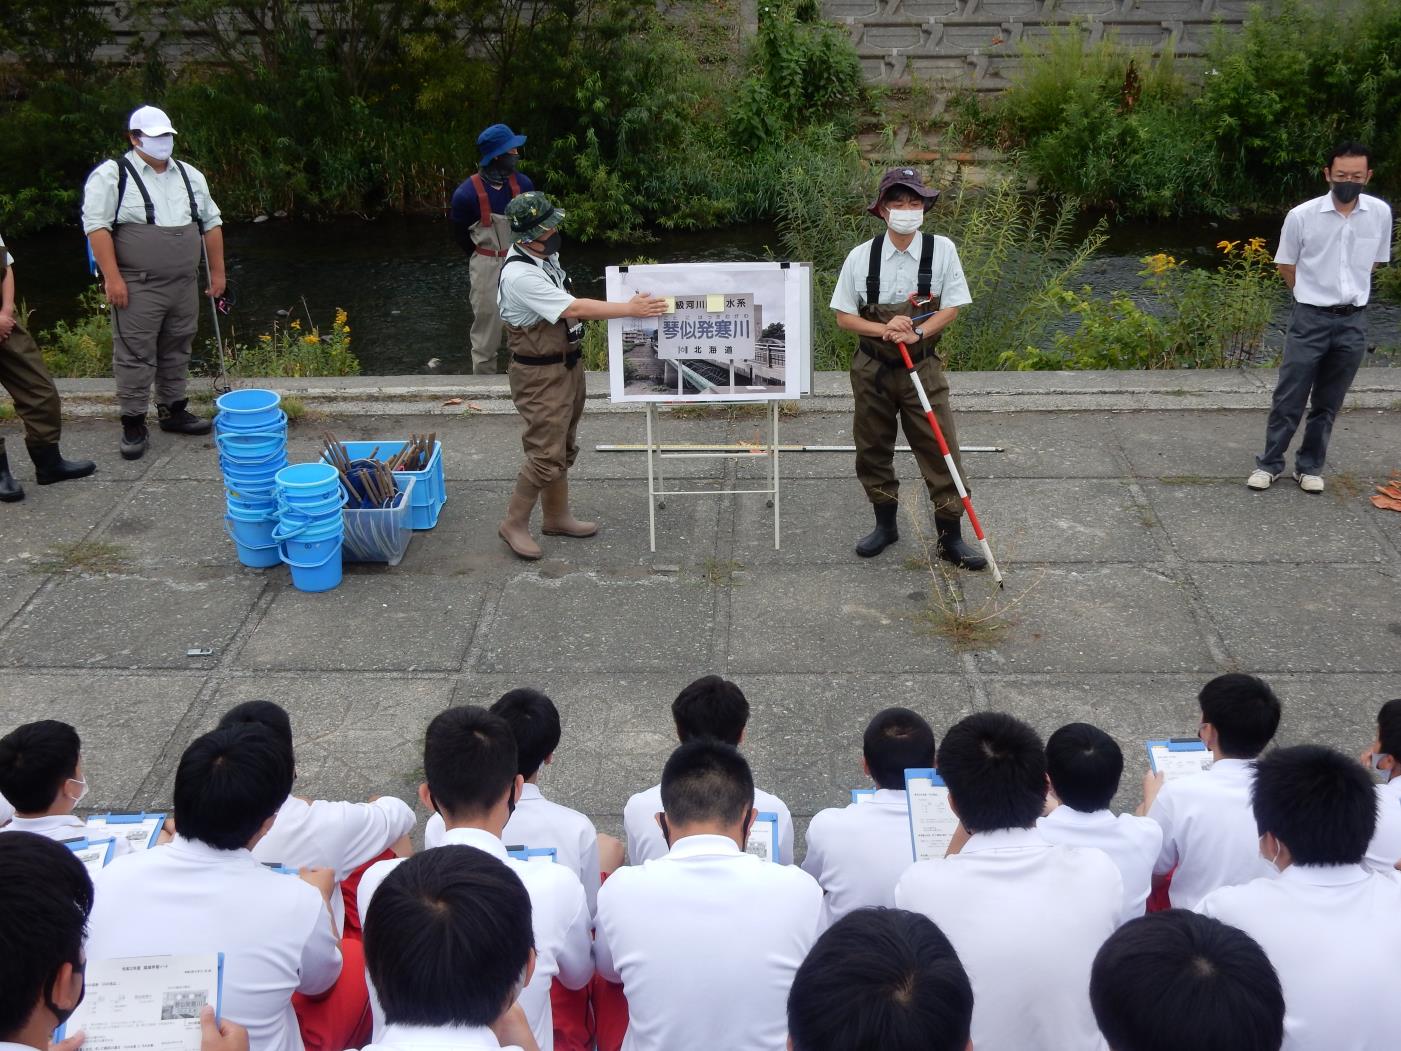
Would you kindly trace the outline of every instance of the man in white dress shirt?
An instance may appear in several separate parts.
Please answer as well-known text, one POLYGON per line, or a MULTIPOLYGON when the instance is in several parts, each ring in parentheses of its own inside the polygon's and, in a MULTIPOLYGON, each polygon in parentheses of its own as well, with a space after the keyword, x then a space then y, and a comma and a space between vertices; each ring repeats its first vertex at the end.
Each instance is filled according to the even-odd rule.
POLYGON ((1285 1003, 1278 976, 1261 946, 1241 930, 1186 910, 1174 909, 1129 921, 1107 940, 1095 958, 1090 983, 1090 996, 1097 1022, 1112 1051, 1279 1051, 1284 1035, 1285 1003))
POLYGON ((299 991, 314 998, 331 992, 342 970, 342 959, 328 902, 332 886, 329 874, 306 869, 300 877, 276 873, 259 863, 250 851, 269 828, 291 788, 293 773, 290 755, 281 741, 265 727, 248 725, 209 732, 188 745, 177 768, 173 796, 178 833, 170 845, 116 859, 98 875, 87 950, 90 959, 220 952, 224 954, 223 1011, 249 1029, 252 1051, 300 1051, 304 1047, 292 996, 299 991))
POLYGON ((502 862, 481 850, 454 845, 427 851, 396 866, 380 884, 365 918, 366 961, 385 1015, 385 1028, 372 1048, 379 1051, 480 1051, 505 1047, 510 1051, 535 1051, 536 1045, 517 999, 535 968, 530 897, 518 876, 502 862))
POLYGON ((1100 1051, 1103 1045, 1093 1019, 1087 993, 1091 963, 1099 947, 1117 925, 1122 908, 1122 882, 1115 864, 1100 850, 1051 845, 1035 829, 1047 795, 1046 761, 1041 741, 1028 725, 1002 713, 981 713, 963 719, 947 733, 938 753, 938 768, 948 788, 950 804, 970 836, 957 855, 914 863, 896 885, 896 905, 929 916, 950 939, 969 975, 975 996, 971 1042, 981 1051, 1100 1051))
POLYGON ((947 937, 926 917, 909 911, 886 908, 862 908, 843 917, 820 937, 797 972, 787 1001, 791 1051, 850 1051, 869 1048, 881 1051, 971 1051, 970 1032, 974 998, 969 978, 947 937))
MULTIPOLYGON (((463 706, 449 709, 436 716, 426 731, 424 751, 425 782, 419 789, 420 802, 442 815, 447 827, 441 846, 464 845, 489 854, 508 866, 524 884, 531 900, 536 962, 533 975, 520 994, 520 1002, 541 1051, 552 1051, 554 1043, 550 988, 555 977, 569 990, 586 986, 593 974, 590 940, 590 916, 585 894, 577 877, 567 867, 547 862, 530 862, 510 857, 501 836, 521 790, 516 744, 508 723, 481 707, 463 706)), ((378 887, 404 860, 376 862, 360 881, 359 904, 362 919, 367 915, 378 887)), ((376 1041, 383 1037, 385 1019, 377 998, 373 996, 376 1041)))
POLYGON ((1256 759, 1275 736, 1283 709, 1272 688, 1255 676, 1233 673, 1212 678, 1199 692, 1200 720, 1198 735, 1213 755, 1211 769, 1166 783, 1161 773, 1145 775, 1143 812, 1163 828, 1163 845, 1154 867, 1155 883, 1169 878, 1168 895, 1173 907, 1192 908, 1210 891, 1275 873, 1259 856, 1258 837, 1249 799, 1256 759))
MULTIPOLYGON (((82 769, 80 737, 71 725, 55 720, 43 720, 19 726, 0 740, 0 791, 13 802, 15 814, 0 832, 32 832, 59 841, 80 840, 87 837, 87 825, 72 812, 88 794, 88 785, 82 769)), ((113 854, 117 857, 131 852, 131 846, 124 837, 116 837, 113 854)))
POLYGON ((1362 764, 1384 780, 1376 786, 1378 807, 1376 831, 1369 845, 1365 862, 1368 867, 1381 872, 1396 870, 1401 864, 1401 698, 1385 702, 1379 712, 1377 720, 1377 737, 1361 758, 1362 764))
POLYGON ((594 949, 599 975, 622 985, 630 1017, 622 1051, 784 1051, 787 1035, 785 1004, 794 975, 818 935, 822 917, 822 892, 814 880, 800 869, 765 861, 743 850, 755 814, 753 781, 748 765, 734 746, 713 740, 696 740, 680 746, 667 761, 662 777, 663 831, 670 848, 665 857, 617 870, 600 889, 594 949))
POLYGON ((1123 754, 1117 742, 1101 729, 1085 723, 1071 723, 1055 731, 1046 743, 1048 775, 1054 800, 1060 804, 1037 822, 1040 833, 1049 842, 1062 845, 1095 848, 1104 851, 1117 866, 1124 884, 1124 905, 1121 922, 1143 915, 1151 888, 1153 867, 1162 845, 1162 828, 1150 818, 1129 814, 1116 815, 1108 808, 1119 788, 1123 767, 1123 754))
POLYGON ((1283 473, 1286 453, 1308 406, 1304 436, 1296 453, 1294 477, 1303 491, 1318 494, 1326 487, 1322 474, 1333 423, 1365 355, 1367 343, 1366 312, 1374 267, 1391 259, 1392 215, 1387 203, 1360 192, 1372 175, 1369 149, 1360 142, 1342 142, 1331 151, 1322 173, 1330 192, 1296 207, 1286 217, 1274 263, 1295 298, 1266 430, 1265 447, 1246 483, 1251 489, 1264 490, 1283 473))
POLYGON ((1258 761, 1252 800, 1262 854, 1281 876, 1217 890, 1200 901, 1196 910, 1245 931, 1261 944, 1280 976, 1286 1007, 1284 1048, 1288 1051, 1383 1051, 1394 1046, 1401 1031, 1401 957, 1391 949, 1401 943, 1401 877, 1369 871, 1362 863, 1376 824, 1376 797, 1371 779, 1352 759, 1330 749, 1306 745, 1276 750, 1258 761))
POLYGON ((874 796, 863 802, 821 811, 813 817, 806 834, 806 853, 802 866, 823 887, 829 923, 860 907, 893 906, 895 884, 914 859, 904 775, 905 769, 934 767, 936 739, 927 721, 907 708, 888 708, 877 714, 864 731, 862 770, 877 786, 874 796))
MULTIPOLYGON (((741 689, 734 683, 715 675, 708 675, 694 681, 679 693, 671 708, 678 739, 683 744, 696 739, 710 738, 737 747, 742 743, 751 708, 741 689)), ((623 815, 629 864, 636 865, 664 856, 669 851, 657 821, 662 810, 661 786, 657 785, 633 795, 626 803, 623 815)), ((777 813, 779 828, 779 862, 790 866, 794 859, 794 829, 790 809, 776 796, 756 787, 753 804, 758 811, 777 813)))

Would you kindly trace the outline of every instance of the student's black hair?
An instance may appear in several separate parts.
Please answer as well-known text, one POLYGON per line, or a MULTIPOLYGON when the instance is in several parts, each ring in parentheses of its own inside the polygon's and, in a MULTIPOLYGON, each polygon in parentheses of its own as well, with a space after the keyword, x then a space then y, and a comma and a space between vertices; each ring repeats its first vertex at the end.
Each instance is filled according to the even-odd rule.
POLYGON ((1303 745, 1277 749, 1257 761, 1252 790, 1252 806, 1259 834, 1271 833, 1287 847, 1294 862, 1307 865, 1340 865, 1361 863, 1376 829, 1378 801, 1371 776, 1356 760, 1323 746, 1303 745))
POLYGON ((1203 722, 1211 724, 1216 730, 1218 746, 1223 755, 1230 758, 1255 759, 1274 737, 1281 719, 1281 703, 1271 688, 1261 679, 1253 675, 1231 673, 1217 676, 1204 685, 1198 696, 1203 722))
POLYGON ((0 739, 0 792, 20 814, 42 813, 51 807, 68 779, 76 775, 81 749, 80 737, 72 726, 55 720, 43 720, 22 725, 0 739))
POLYGON ((1356 140, 1344 140, 1336 143, 1328 154, 1326 168, 1331 170, 1335 161, 1340 157, 1362 157, 1366 159, 1368 168, 1371 167, 1372 152, 1366 144, 1356 140))
POLYGON ((439 1028, 449 1026, 483 1027, 495 1022, 510 1003, 526 968, 533 940, 530 898, 518 876, 500 861, 485 852, 463 845, 449 845, 421 852, 398 864, 377 888, 368 907, 363 930, 365 963, 382 1007, 386 1023, 439 1028))
POLYGON ((271 730, 284 740, 289 749, 293 747, 293 737, 291 723, 288 713, 281 706, 270 700, 257 699, 240 703, 225 713, 218 722, 218 728, 251 723, 264 726, 271 730))
POLYGON ((1378 739, 1383 753, 1390 755, 1401 762, 1401 699, 1394 699, 1383 704, 1378 714, 1378 739))
POLYGON ((249 723, 213 730, 194 740, 183 753, 176 772, 173 796, 175 816, 180 835, 219 849, 230 850, 245 848, 264 823, 283 805, 291 791, 294 775, 291 752, 284 740, 266 726, 249 723))
POLYGON ((711 738, 734 746, 738 745, 748 721, 750 710, 746 697, 737 685, 716 675, 708 675, 693 681, 680 692, 672 704, 672 713, 679 739, 682 743, 701 738, 711 738))
POLYGON ((1046 758, 1040 738, 1028 725, 1004 713, 986 712, 966 717, 948 731, 938 751, 938 770, 946 784, 964 827, 971 833, 1016 828, 1032 828, 1044 809, 1046 792, 1046 758))
POLYGON ((754 784, 748 763, 736 748, 729 744, 709 739, 699 739, 681 745, 672 753, 664 767, 660 786, 663 809, 670 825, 677 826, 701 821, 742 822, 754 806, 754 784))
POLYGON ((1262 948, 1241 930, 1187 910, 1174 909, 1134 919, 1120 927, 1100 948, 1092 966, 1089 994, 1097 1024, 1112 1051, 1276 1051, 1283 1042, 1285 1005, 1279 978, 1262 948))
POLYGON ((905 788, 904 773, 905 769, 933 767, 935 757, 935 736, 928 722, 911 709, 892 707, 879 712, 866 727, 863 738, 863 755, 873 780, 882 789, 901 789, 905 788))
POLYGON ((518 773, 528 779, 536 774, 544 762, 557 748, 561 738, 561 720, 555 704, 544 692, 530 688, 518 688, 507 692, 492 705, 490 711, 504 719, 509 725, 516 741, 518 773))
POLYGON ((968 1044, 973 1006, 971 982, 951 943, 933 922, 921 914, 896 909, 858 909, 836 922, 815 943, 795 975, 787 1001, 788 1026, 795 1051, 964 1051, 968 1044))
POLYGON ((517 747, 510 725, 500 716, 478 706, 459 706, 445 710, 432 720, 425 735, 424 754, 425 779, 436 807, 444 814, 479 814, 488 811, 511 791, 518 770, 517 747))
POLYGON ((1048 739, 1045 748, 1048 773, 1052 788, 1061 802, 1075 811, 1090 813, 1108 808, 1119 786, 1124 764, 1122 750, 1114 739, 1098 727, 1085 723, 1071 723, 1056 730, 1048 739))

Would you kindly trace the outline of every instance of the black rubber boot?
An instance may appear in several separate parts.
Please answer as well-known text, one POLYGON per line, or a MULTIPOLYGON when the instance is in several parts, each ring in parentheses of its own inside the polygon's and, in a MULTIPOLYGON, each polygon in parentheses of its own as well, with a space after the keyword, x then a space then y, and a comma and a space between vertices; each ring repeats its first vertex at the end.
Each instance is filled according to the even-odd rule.
POLYGON ((123 458, 129 460, 137 460, 143 456, 147 448, 149 434, 146 422, 146 415, 142 413, 121 416, 122 436, 120 444, 120 452, 123 458))
POLYGON ((854 548, 859 557, 868 558, 878 555, 899 539, 897 520, 899 505, 893 500, 872 505, 877 526, 872 531, 859 540, 854 548))
POLYGON ((167 405, 158 405, 159 426, 162 431, 190 435, 199 435, 208 434, 212 428, 212 421, 194 415, 187 410, 188 399, 182 399, 167 405))
POLYGON ((961 518, 945 518, 936 516, 936 526, 938 537, 938 553, 940 558, 965 569, 975 571, 984 569, 987 564, 986 558, 975 548, 964 542, 961 536, 961 518))
POLYGON ((0 446, 0 502, 16 502, 24 499, 25 494, 23 489, 10 472, 7 453, 0 446))
POLYGON ((39 445, 31 445, 27 444, 27 448, 36 470, 36 480, 39 485, 47 485, 68 480, 83 478, 96 472, 96 464, 90 460, 68 461, 61 454, 59 444, 39 445))

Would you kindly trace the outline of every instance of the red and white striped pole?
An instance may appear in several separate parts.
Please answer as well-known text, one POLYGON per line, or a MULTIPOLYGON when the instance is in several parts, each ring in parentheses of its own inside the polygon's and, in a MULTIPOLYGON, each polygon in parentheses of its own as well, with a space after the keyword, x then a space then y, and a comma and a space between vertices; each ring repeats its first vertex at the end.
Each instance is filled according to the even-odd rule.
POLYGON ((898 342, 898 347, 905 366, 916 390, 919 400, 936 439, 937 443, 970 521, 975 535, 981 546, 998 587, 1005 587, 1003 578, 965 487, 946 440, 928 399, 927 394, 904 342, 898 342))

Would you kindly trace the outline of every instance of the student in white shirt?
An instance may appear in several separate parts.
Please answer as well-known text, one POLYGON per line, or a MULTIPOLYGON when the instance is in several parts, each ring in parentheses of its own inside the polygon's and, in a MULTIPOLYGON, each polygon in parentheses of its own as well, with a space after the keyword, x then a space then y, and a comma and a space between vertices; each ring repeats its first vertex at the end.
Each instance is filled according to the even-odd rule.
POLYGON ((1186 910, 1173 909, 1129 921, 1108 939, 1094 960, 1090 983, 1090 997, 1097 1022, 1112 1051, 1279 1051, 1284 1035, 1285 1002, 1277 974, 1259 944, 1238 929, 1186 910))
POLYGON ((13 819, 15 812, 13 808, 1 793, 0 796, 0 829, 6 825, 13 819))
MULTIPOLYGON (((709 738, 737 747, 742 743, 750 712, 749 702, 737 684, 710 674, 695 680, 679 693, 672 706, 672 714, 679 742, 683 744, 696 739, 709 738)), ((626 803, 623 814, 629 864, 636 865, 664 856, 668 848, 657 823, 662 807, 660 784, 633 795, 626 803)), ((777 813, 779 821, 779 861, 790 866, 794 859, 794 829, 790 810, 780 798, 756 787, 753 806, 759 811, 777 813)))
POLYGON ((629 1023, 622 1051, 784 1051, 787 1033, 785 1005, 793 977, 818 935, 822 917, 822 893, 815 881, 799 869, 766 861, 743 851, 755 813, 752 775, 743 757, 731 744, 697 739, 679 747, 667 762, 662 775, 662 829, 670 848, 664 857, 615 871, 600 890, 595 946, 598 974, 609 982, 621 983, 628 1003, 629 1023))
POLYGON ((847 914, 819 938, 796 974, 787 1002, 791 1051, 850 1051, 867 1048, 882 1051, 973 1051, 969 1041, 974 998, 969 978, 949 940, 927 917, 909 911, 885 908, 863 908, 847 914))
POLYGON ((255 860, 250 850, 269 828, 293 781, 291 753, 272 732, 261 726, 246 725, 209 732, 188 745, 177 768, 173 794, 178 833, 170 845, 116 859, 98 875, 87 950, 90 959, 216 952, 224 953, 223 1012, 249 1029, 252 1051, 301 1051, 304 1046, 292 997, 299 991, 313 997, 331 992, 341 974, 342 959, 328 904, 332 884, 328 873, 305 870, 300 877, 276 873, 255 860))
POLYGON ((1255 760, 1274 737, 1281 718, 1281 703, 1268 685, 1256 676, 1232 673, 1216 677, 1204 685, 1198 696, 1201 718, 1198 734, 1214 757, 1210 770, 1165 783, 1162 774, 1145 775, 1143 812, 1163 828, 1163 845, 1154 867, 1155 883, 1170 876, 1169 898, 1173 907, 1192 908, 1207 894, 1219 887, 1244 883, 1273 872, 1259 857, 1258 836, 1249 804, 1255 760))
MULTIPOLYGON (((59 841, 87 838, 87 824, 73 812, 90 791, 82 769, 80 737, 71 725, 55 720, 42 720, 20 726, 0 740, 0 790, 15 806, 15 816, 0 829, 0 833, 29 831, 59 841)), ((125 838, 116 837, 113 854, 119 856, 129 853, 132 848, 125 838)))
POLYGON ((1053 732, 1046 744, 1047 766, 1053 800, 1058 805, 1036 823, 1044 839, 1054 844, 1102 849, 1119 869, 1124 886, 1124 904, 1121 922, 1143 915, 1151 888, 1153 867, 1162 846, 1162 828, 1150 818, 1129 814, 1114 815, 1109 808, 1119 786, 1123 768, 1123 754, 1117 742, 1101 729, 1085 723, 1071 723, 1053 732))
POLYGON ((1394 950, 1401 942, 1401 877, 1369 871, 1362 863, 1376 823, 1376 797, 1370 777, 1352 759, 1330 749, 1307 745, 1280 749, 1258 760, 1252 804, 1260 835, 1260 852, 1281 875, 1214 891, 1199 903, 1197 911, 1243 930, 1261 944, 1280 977, 1286 1007, 1284 1051, 1384 1051, 1394 1047, 1401 1028, 1401 957, 1394 950))
POLYGON ((956 855, 913 863, 896 886, 896 905, 929 916, 950 939, 972 982, 974 997, 972 1043, 981 1051, 1099 1051, 1103 1045, 1093 1020, 1087 993, 1093 955, 1117 925, 1122 907, 1122 882, 1115 864, 1100 850, 1051 845, 1035 829, 1047 795, 1046 760, 1040 739, 1027 725, 1002 713, 981 713, 965 718, 948 731, 938 752, 938 768, 948 788, 950 804, 970 836, 956 855))
POLYGON ((1378 771, 1385 780, 1376 786, 1377 804, 1377 825, 1365 859, 1365 864, 1374 871, 1387 872, 1401 868, 1401 699, 1387 701, 1379 711, 1377 737, 1360 759, 1365 768, 1378 771))
POLYGON ((379 885, 365 917, 366 962, 385 1016, 385 1028, 371 1048, 375 1051, 482 1051, 504 1047, 511 1051, 536 1051, 537 1045, 516 999, 535 968, 530 897, 518 876, 501 861, 480 850, 453 845, 427 851, 396 866, 379 885))
MULTIPOLYGON (((520 1003, 540 1049, 550 1051, 554 1046, 550 989, 553 978, 570 990, 582 988, 593 976, 587 899, 577 877, 566 866, 545 862, 530 862, 509 857, 501 836, 521 791, 516 744, 508 723, 481 707, 463 706, 449 709, 435 717, 426 731, 424 751, 425 782, 419 789, 420 802, 443 816, 447 828, 441 846, 464 845, 488 853, 505 864, 521 879, 531 899, 536 962, 533 974, 520 995, 520 1003)), ((404 861, 400 859, 375 863, 365 874, 359 888, 359 906, 362 919, 367 915, 379 886, 404 861)), ((385 1020, 379 1001, 372 995, 376 1041, 383 1037, 385 1020)))
POLYGON ((935 737, 927 721, 907 708, 888 708, 875 715, 864 732, 862 770, 876 785, 875 796, 867 801, 823 810, 813 817, 806 835, 806 853, 802 866, 823 888, 828 919, 835 922, 856 908, 893 905, 895 884, 914 859, 904 775, 905 769, 934 767, 935 737))

